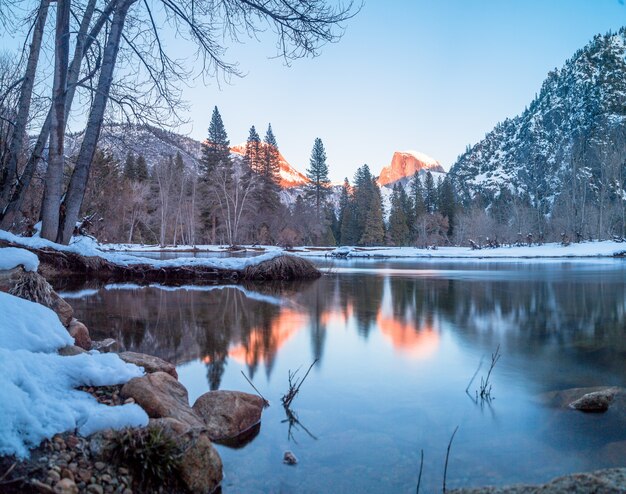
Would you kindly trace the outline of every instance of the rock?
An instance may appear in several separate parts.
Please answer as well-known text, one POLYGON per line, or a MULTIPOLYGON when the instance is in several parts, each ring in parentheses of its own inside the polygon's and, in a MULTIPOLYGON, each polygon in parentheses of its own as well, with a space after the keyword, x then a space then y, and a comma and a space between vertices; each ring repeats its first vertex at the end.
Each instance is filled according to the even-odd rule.
POLYGON ((181 453, 178 469, 179 478, 191 493, 211 493, 220 485, 223 475, 221 458, 213 446, 209 437, 205 431, 195 427, 190 427, 187 423, 174 418, 173 417, 150 419, 148 427, 160 429, 164 435, 173 440, 181 453))
POLYGON ((299 462, 298 461, 294 454, 290 451, 286 451, 284 454, 283 458, 283 462, 286 464, 291 465, 295 465, 299 462))
POLYGON ((52 491, 56 494, 78 494, 79 490, 75 482, 69 479, 65 478, 56 483, 52 491))
POLYGON ((204 421, 210 438, 214 441, 233 438, 243 433, 260 422, 264 404, 264 400, 258 396, 246 393, 234 391, 219 391, 206 392, 197 399, 192 408, 204 421))
POLYGON ((68 331, 71 336, 75 339, 75 345, 85 350, 91 350, 92 344, 88 329, 85 325, 76 319, 72 318, 68 326, 68 331))
POLYGON ((204 425, 188 404, 188 394, 186 388, 170 375, 164 372, 157 372, 140 377, 134 378, 124 385, 121 391, 122 399, 132 398, 142 407, 151 418, 164 418, 169 417, 174 418, 193 428, 204 428, 204 425))
POLYGON ((52 487, 36 479, 32 479, 29 481, 31 486, 38 492, 46 494, 49 493, 53 493, 55 492, 52 487))
POLYGON ((446 491, 452 494, 563 494, 587 494, 591 493, 602 494, 614 494, 626 492, 626 468, 615 468, 586 473, 579 473, 557 478, 546 484, 540 485, 518 485, 498 487, 465 488, 446 491))
POLYGON ((92 349, 97 350, 102 353, 109 353, 117 350, 118 346, 118 342, 112 338, 107 338, 100 341, 96 341, 92 340, 92 349))
POLYGON ((619 387, 597 386, 599 387, 593 387, 573 388, 546 393, 539 396, 540 401, 551 407, 558 408, 569 408, 569 405, 587 394, 600 392, 607 393, 612 393, 614 397, 617 395, 626 394, 626 389, 619 387))
POLYGON ((95 484, 91 484, 89 485, 88 485, 86 490, 88 494, 102 494, 104 493, 104 489, 101 485, 95 484))
POLYGON ((215 449, 206 433, 200 433, 185 443, 179 465, 179 470, 180 478, 187 488, 193 493, 208 494, 214 492, 221 482, 223 475, 223 468, 221 458, 215 449))
POLYGON ((421 153, 411 152, 395 152, 392 158, 391 164, 382 168, 378 181, 379 185, 385 185, 393 183, 403 178, 409 178, 413 176, 416 171, 425 170, 443 173, 444 170, 439 162, 428 156, 421 153))
POLYGON ((58 316, 60 320, 64 326, 68 327, 73 318, 73 309, 69 303, 68 303, 55 292, 53 291, 50 295, 51 302, 49 306, 58 316))
POLYGON ((106 463, 102 462, 95 462, 94 467, 98 470, 104 470, 106 467, 106 463))
POLYGON ((585 394, 580 398, 569 404, 569 407, 584 412, 605 412, 609 407, 617 391, 609 389, 585 394))
POLYGON ((118 354, 121 359, 128 363, 134 364, 138 366, 143 367, 146 373, 165 372, 178 380, 178 375, 174 365, 164 360, 157 357, 141 353, 126 351, 118 354))
POLYGON ((82 353, 86 353, 86 350, 78 346, 74 345, 70 345, 63 347, 58 350, 57 353, 62 356, 73 356, 78 355, 82 353))

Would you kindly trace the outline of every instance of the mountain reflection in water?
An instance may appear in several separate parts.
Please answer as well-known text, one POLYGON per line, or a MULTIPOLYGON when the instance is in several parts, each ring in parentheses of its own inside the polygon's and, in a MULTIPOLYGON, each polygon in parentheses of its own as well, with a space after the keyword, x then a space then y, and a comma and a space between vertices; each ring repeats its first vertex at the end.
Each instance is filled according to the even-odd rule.
POLYGON ((566 473, 622 465, 626 449, 626 414, 611 409, 605 414, 592 416, 548 407, 539 398, 542 393, 565 388, 604 385, 626 386, 626 263, 615 261, 501 263, 376 261, 349 261, 336 265, 332 272, 311 283, 224 286, 144 287, 133 285, 84 286, 61 289, 96 339, 115 337, 124 349, 152 354, 176 363, 181 381, 188 389, 191 402, 209 389, 237 389, 253 392, 240 374, 242 370, 273 405, 264 411, 260 435, 240 450, 219 447, 228 473, 223 492, 414 492, 422 448, 425 452, 423 492, 440 491, 442 464, 451 432, 459 424, 448 471, 448 486, 541 482, 566 473), (464 392, 482 357, 488 358, 499 344, 502 357, 492 375, 494 401, 486 407, 476 406, 464 392), (286 390, 288 372, 307 365, 319 358, 293 405, 303 428, 289 428, 278 399, 286 390), (296 469, 282 468, 282 453, 291 448, 301 461, 296 469))

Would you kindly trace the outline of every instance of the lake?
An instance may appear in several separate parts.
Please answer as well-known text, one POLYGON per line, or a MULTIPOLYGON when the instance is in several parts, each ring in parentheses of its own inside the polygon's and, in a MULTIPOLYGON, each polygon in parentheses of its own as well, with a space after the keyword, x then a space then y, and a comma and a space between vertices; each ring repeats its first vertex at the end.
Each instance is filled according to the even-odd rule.
POLYGON ((624 464, 626 453, 626 419, 612 409, 603 415, 549 408, 539 395, 553 390, 596 385, 626 386, 626 263, 620 260, 507 262, 465 261, 354 260, 319 263, 327 274, 311 283, 225 286, 141 287, 136 285, 76 286, 62 292, 97 339, 114 336, 125 349, 153 354, 176 363, 181 382, 188 388, 191 402, 209 389, 232 389, 254 392, 241 374, 242 370, 272 405, 264 411, 259 435, 239 449, 217 445, 225 466, 223 493, 415 492, 422 450, 424 458, 421 493, 441 491, 446 450, 453 430, 459 426, 450 451, 447 487, 546 481, 558 475, 624 464), (300 423, 288 423, 279 399, 288 388, 288 372, 298 370, 301 377, 313 360, 318 359, 292 405, 300 423), (492 401, 476 400, 475 393, 498 346, 501 357, 492 372, 492 401), (300 461, 295 467, 282 464, 284 451, 291 450, 300 461), (465 389, 483 361, 467 394, 465 389))

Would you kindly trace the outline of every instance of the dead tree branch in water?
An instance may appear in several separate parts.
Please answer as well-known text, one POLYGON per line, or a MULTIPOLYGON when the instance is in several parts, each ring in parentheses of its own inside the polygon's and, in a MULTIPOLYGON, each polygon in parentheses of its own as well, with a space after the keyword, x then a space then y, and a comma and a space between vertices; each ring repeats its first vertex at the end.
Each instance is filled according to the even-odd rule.
POLYGON ((284 407, 286 418, 280 422, 283 423, 288 423, 288 440, 292 440, 296 444, 298 444, 295 438, 293 433, 293 429, 301 429, 310 437, 315 440, 319 439, 305 427, 300 421, 296 413, 288 407, 284 407))
POLYGON ((501 345, 498 345, 495 352, 491 356, 491 362, 486 378, 481 378, 481 382, 479 391, 477 391, 477 399, 479 396, 481 400, 492 401, 491 392, 492 386, 490 382, 490 377, 493 370, 501 355, 499 351, 501 345))
POLYGON ((289 388, 286 394, 282 396, 281 401, 285 409, 289 409, 292 402, 298 393, 300 388, 310 372, 313 366, 317 363, 318 359, 315 359, 306 372, 302 379, 296 379, 296 376, 300 368, 293 372, 289 371, 288 382, 289 380, 289 388))
POLYGON ((423 470, 424 452, 422 448, 421 453, 420 467, 417 484, 416 493, 417 494, 419 494, 421 482, 422 474, 423 470))
POLYGON ((266 408, 270 406, 270 404, 268 400, 264 398, 264 397, 245 374, 242 370, 241 373, 246 380, 254 390, 255 390, 259 397, 261 397, 264 403, 264 408, 266 408))
POLYGON ((453 432, 449 441, 447 449, 444 469, 443 482, 443 493, 447 492, 446 491, 446 485, 447 471, 450 451, 452 443, 459 426, 457 425, 453 432))

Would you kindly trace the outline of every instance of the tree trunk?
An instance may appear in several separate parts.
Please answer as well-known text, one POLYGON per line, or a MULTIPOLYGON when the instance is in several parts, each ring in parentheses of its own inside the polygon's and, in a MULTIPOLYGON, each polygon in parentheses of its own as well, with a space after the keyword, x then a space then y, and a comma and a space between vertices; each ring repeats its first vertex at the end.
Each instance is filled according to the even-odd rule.
POLYGON ((61 198, 63 183, 65 117, 65 107, 66 101, 65 96, 69 58, 69 40, 70 0, 58 0, 55 36, 55 62, 53 86, 52 111, 49 146, 48 167, 46 175, 42 213, 42 237, 49 240, 55 241, 59 224, 59 206, 61 202, 61 198))
MULTIPOLYGON (((65 108, 66 120, 72 104, 83 58, 85 54, 98 35, 111 13, 116 2, 112 1, 104 8, 91 30, 87 33, 95 8, 96 0, 89 0, 77 36, 77 42, 75 47, 74 56, 69 68, 68 74, 66 100, 65 108)), ((43 152, 50 133, 52 114, 51 108, 41 129, 36 143, 27 163, 13 190, 7 205, 0 213, 0 228, 7 229, 13 224, 16 213, 20 210, 24 197, 39 163, 43 156, 43 152)))
POLYGON ((7 166, 0 177, 1 193, 1 202, 4 207, 9 199, 18 174, 18 161, 24 150, 24 138, 30 110, 32 95, 44 31, 50 0, 41 0, 33 30, 32 40, 29 50, 29 55, 23 80, 20 90, 18 105, 18 110, 10 140, 9 155, 7 166))
POLYGON ((122 0, 118 5, 114 13, 107 42, 104 52, 101 70, 98 83, 78 157, 61 209, 64 213, 63 222, 59 225, 57 241, 64 244, 69 244, 83 199, 89 175, 91 163, 94 155, 102 124, 111 85, 122 33, 128 9, 137 0, 122 0))

